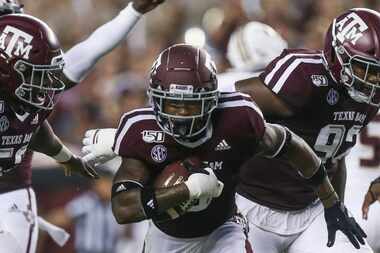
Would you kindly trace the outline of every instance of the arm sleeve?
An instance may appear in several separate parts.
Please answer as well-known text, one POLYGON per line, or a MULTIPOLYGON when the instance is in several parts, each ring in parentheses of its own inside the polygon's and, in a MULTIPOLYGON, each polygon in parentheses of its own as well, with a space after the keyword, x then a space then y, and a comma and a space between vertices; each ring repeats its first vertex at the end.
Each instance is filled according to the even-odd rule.
POLYGON ((262 113, 256 103, 252 102, 251 103, 251 104, 247 110, 248 117, 252 134, 257 141, 261 140, 264 135, 265 131, 265 126, 266 122, 262 113))
POLYGON ((260 74, 260 78, 265 85, 283 101, 294 110, 301 110, 304 106, 310 102, 310 99, 313 95, 313 91, 309 73, 315 65, 322 64, 322 61, 318 55, 302 56, 304 54, 296 54, 285 50, 282 54, 269 64, 263 73, 260 74))
POLYGON ((120 43, 128 34, 142 15, 133 8, 131 3, 124 9, 113 19, 100 27, 94 32, 87 39, 71 48, 64 56, 65 62, 64 73, 68 79, 77 83, 84 79, 87 74, 101 57, 108 53, 120 43))
POLYGON ((138 121, 139 117, 130 117, 132 113, 125 113, 120 120, 118 128, 115 136, 114 143, 112 149, 114 153, 120 156, 125 157, 138 159, 140 157, 137 150, 141 149, 139 143, 138 145, 138 140, 141 135, 139 129, 135 128, 134 124, 138 121))

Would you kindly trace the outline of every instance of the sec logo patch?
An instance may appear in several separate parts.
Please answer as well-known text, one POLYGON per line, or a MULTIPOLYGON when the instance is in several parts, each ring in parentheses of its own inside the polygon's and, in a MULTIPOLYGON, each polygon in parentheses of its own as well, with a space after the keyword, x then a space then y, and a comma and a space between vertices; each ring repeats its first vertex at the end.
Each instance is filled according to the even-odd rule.
POLYGON ((160 163, 166 160, 167 156, 167 148, 165 146, 161 145, 156 145, 152 148, 151 152, 151 156, 154 161, 158 163, 160 163))

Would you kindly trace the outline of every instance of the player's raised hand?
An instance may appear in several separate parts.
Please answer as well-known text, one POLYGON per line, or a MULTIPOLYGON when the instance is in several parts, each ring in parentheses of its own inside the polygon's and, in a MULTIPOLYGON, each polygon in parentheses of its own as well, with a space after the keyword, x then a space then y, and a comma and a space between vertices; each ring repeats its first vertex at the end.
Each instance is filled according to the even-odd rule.
POLYGON ((363 219, 367 220, 370 206, 371 205, 376 201, 380 201, 380 177, 378 177, 378 178, 371 182, 370 186, 365 196, 362 206, 362 215, 363 219))
POLYGON ((368 237, 365 233, 357 223, 354 218, 349 216, 346 208, 342 202, 338 201, 334 205, 330 207, 325 209, 324 213, 328 231, 328 239, 327 246, 330 247, 334 246, 336 233, 339 230, 343 232, 351 242, 355 248, 360 249, 360 244, 364 245, 365 243, 364 238, 368 237))
POLYGON ((165 1, 166 0, 133 0, 133 8, 137 11, 143 14, 152 10, 165 1))
POLYGON ((59 163, 64 167, 66 177, 67 176, 71 176, 72 173, 76 173, 89 178, 95 179, 99 178, 99 176, 96 171, 79 157, 75 155, 73 155, 68 161, 59 163))

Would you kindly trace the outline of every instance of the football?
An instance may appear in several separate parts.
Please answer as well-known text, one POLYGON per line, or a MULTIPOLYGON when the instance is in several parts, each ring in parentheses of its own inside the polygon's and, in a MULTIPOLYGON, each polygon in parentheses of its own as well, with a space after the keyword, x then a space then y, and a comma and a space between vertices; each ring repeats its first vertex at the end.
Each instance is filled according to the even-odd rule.
POLYGON ((173 163, 166 166, 160 173, 155 180, 154 185, 155 188, 165 188, 171 186, 176 185, 185 181, 186 181, 190 174, 190 173, 186 167, 184 166, 182 161, 177 161, 173 163))
MULTIPOLYGON (((188 158, 182 161, 177 161, 168 165, 159 173, 154 182, 154 188, 164 188, 176 185, 186 181, 191 174, 194 173, 203 171, 202 163, 199 159, 195 158, 188 158)), ((204 201, 196 200, 191 201, 187 201, 175 207, 168 209, 160 219, 161 223, 166 220, 175 219, 179 217, 185 213, 189 211, 198 211, 206 209, 202 207, 200 210, 198 205, 204 201)), ((207 207, 209 203, 205 206, 207 207)))

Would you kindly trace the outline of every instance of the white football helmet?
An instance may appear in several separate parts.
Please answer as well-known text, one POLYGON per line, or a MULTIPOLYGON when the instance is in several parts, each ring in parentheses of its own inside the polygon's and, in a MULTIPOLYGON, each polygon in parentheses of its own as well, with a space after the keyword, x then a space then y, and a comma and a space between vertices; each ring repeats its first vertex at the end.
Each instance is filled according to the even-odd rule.
POLYGON ((265 24, 258 22, 249 22, 232 33, 227 46, 227 57, 233 68, 239 71, 256 71, 261 70, 272 61, 275 57, 280 55, 283 49, 287 48, 287 42, 282 38, 280 34, 271 27, 265 24))

